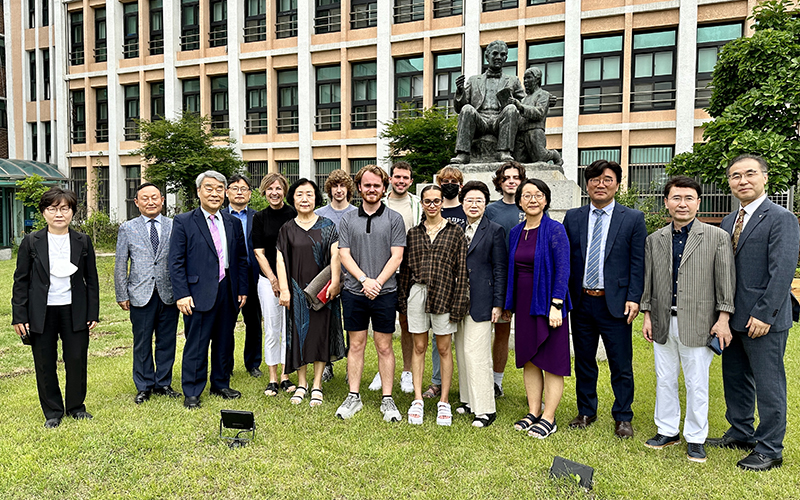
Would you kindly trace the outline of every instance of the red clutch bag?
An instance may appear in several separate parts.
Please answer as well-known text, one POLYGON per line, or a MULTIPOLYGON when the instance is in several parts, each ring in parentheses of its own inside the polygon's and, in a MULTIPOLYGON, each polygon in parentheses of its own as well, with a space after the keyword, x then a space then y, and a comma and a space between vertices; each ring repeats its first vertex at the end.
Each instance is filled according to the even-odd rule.
POLYGON ((325 304, 328 302, 327 293, 328 290, 331 284, 331 283, 330 279, 322 289, 316 296, 319 301, 323 304, 325 304))

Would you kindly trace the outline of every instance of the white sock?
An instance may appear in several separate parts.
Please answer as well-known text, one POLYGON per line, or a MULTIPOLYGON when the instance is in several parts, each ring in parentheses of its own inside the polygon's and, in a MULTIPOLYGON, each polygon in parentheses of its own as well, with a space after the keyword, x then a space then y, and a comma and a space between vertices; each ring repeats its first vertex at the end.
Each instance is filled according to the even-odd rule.
POLYGON ((504 372, 493 372, 493 377, 495 385, 499 386, 501 389, 504 375, 504 372))

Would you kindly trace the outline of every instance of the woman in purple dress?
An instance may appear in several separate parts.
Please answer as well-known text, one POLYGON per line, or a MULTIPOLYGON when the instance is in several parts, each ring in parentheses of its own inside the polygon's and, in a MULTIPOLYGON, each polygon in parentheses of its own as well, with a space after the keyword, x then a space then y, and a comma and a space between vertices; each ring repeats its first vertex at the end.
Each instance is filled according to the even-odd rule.
POLYGON ((569 243, 563 225, 549 218, 546 212, 550 205, 551 192, 547 184, 538 179, 528 179, 518 187, 515 197, 516 205, 525 212, 526 220, 513 228, 509 236, 509 272, 504 316, 509 317, 515 311, 515 346, 517 367, 524 369, 524 380, 530 413, 515 423, 516 430, 528 430, 528 435, 542 439, 557 431, 555 412, 563 393, 564 377, 570 375, 569 332, 566 317, 571 305, 568 293, 569 265, 569 243), (543 412, 541 408, 543 393, 545 402, 543 412))

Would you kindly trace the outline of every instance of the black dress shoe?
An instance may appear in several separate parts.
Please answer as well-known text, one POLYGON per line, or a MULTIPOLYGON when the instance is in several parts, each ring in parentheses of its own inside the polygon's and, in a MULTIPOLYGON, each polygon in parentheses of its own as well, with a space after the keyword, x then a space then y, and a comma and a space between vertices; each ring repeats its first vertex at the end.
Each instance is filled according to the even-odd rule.
POLYGON ((139 405, 149 400, 151 395, 151 391, 150 390, 147 390, 143 391, 139 391, 135 397, 134 400, 135 404, 139 405))
POLYGON ((782 458, 771 458, 753 450, 748 456, 740 460, 737 464, 737 466, 745 470, 756 471, 764 471, 781 466, 783 461, 782 458))
POLYGON ((191 397, 187 396, 184 400, 184 405, 188 410, 196 409, 200 408, 200 398, 198 397, 191 397))
POLYGON ((254 378, 258 378, 262 376, 263 374, 259 368, 255 367, 248 370, 249 375, 254 378))
POLYGON ((634 433, 631 422, 627 421, 615 421, 615 435, 622 439, 631 438, 634 433))
POLYGON ((655 449, 662 449, 668 446, 680 444, 680 435, 671 436, 667 436, 657 433, 654 437, 650 439, 645 442, 645 446, 655 449))
POLYGON ((597 420, 597 415, 590 416, 584 415, 579 414, 568 424, 570 428, 582 429, 587 427, 597 420))
POLYGON ((154 394, 166 396, 172 398, 177 398, 181 396, 181 393, 174 390, 169 385, 164 387, 154 389, 153 392, 154 394))
POLYGON ((708 438, 705 443, 708 446, 717 448, 736 449, 744 451, 752 451, 755 447, 755 443, 750 443, 734 439, 724 434, 721 438, 708 438))
POLYGON ((225 399, 236 399, 241 397, 241 392, 230 388, 224 388, 220 389, 211 389, 210 393, 213 395, 219 396, 225 399))
POLYGON ((61 418, 51 418, 46 420, 44 427, 50 429, 55 428, 59 426, 61 422, 61 418))
POLYGON ((77 412, 71 413, 71 417, 76 420, 88 420, 93 419, 93 416, 89 413, 85 411, 79 411, 77 412))

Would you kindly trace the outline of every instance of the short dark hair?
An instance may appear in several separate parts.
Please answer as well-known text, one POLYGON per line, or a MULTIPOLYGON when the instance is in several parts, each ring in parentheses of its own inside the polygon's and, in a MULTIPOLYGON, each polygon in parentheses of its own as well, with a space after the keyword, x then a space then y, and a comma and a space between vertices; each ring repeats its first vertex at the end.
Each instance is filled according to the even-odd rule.
POLYGON ((526 179, 526 171, 524 166, 520 163, 516 161, 508 161, 500 166, 496 171, 493 179, 493 183, 497 192, 502 193, 502 184, 507 178, 505 175, 505 171, 512 168, 517 169, 519 173, 520 182, 524 182, 526 179))
POLYGON ((622 180, 622 169, 618 162, 601 159, 595 161, 587 167, 584 172, 584 178, 587 182, 591 179, 601 176, 605 169, 611 169, 614 173, 617 179, 618 184, 621 184, 622 180))
POLYGON ((759 155, 751 154, 741 154, 736 157, 730 161, 726 169, 726 176, 732 166, 737 163, 743 160, 750 159, 754 160, 759 163, 761 169, 763 173, 768 173, 768 165, 765 159, 759 155))
POLYGON ((670 190, 674 187, 681 188, 689 188, 694 189, 697 193, 698 198, 702 196, 702 188, 699 182, 689 176, 679 175, 669 179, 665 185, 663 192, 665 198, 669 197, 670 190))
POLYGON ((288 190, 287 196, 287 200, 290 205, 294 208, 294 195, 296 190, 301 186, 307 184, 311 185, 314 191, 315 201, 315 208, 322 206, 323 196, 322 198, 322 193, 317 184, 312 180, 305 178, 300 178, 291 185, 288 190))
POLYGON ((399 169, 408 170, 413 178, 413 170, 409 162, 403 161, 399 161, 392 164, 389 175, 393 176, 395 169, 399 169))
POLYGON ((551 191, 548 185, 542 180, 534 178, 526 179, 526 180, 519 185, 515 194, 515 203, 518 209, 523 210, 520 203, 523 189, 525 185, 533 185, 539 189, 545 196, 546 201, 546 205, 543 210, 546 211, 550 208, 551 198, 551 191))
POLYGON ((252 189, 252 184, 250 180, 246 175, 235 173, 228 178, 228 183, 226 187, 230 187, 233 184, 240 181, 244 181, 248 187, 248 189, 252 189))
POLYGON ((485 202, 488 203, 490 199, 490 194, 489 190, 487 186, 484 182, 476 180, 471 180, 466 183, 462 188, 460 192, 458 197, 460 202, 463 203, 465 197, 468 192, 476 190, 481 192, 485 198, 485 202))
POLYGON ((425 186, 420 193, 420 198, 421 200, 425 193, 431 190, 437 190, 441 193, 443 194, 443 191, 441 187, 437 184, 430 184, 426 186, 425 186))
POLYGON ((163 196, 163 192, 161 190, 158 186, 151 182, 146 182, 139 185, 136 190, 135 197, 136 198, 138 198, 138 193, 143 189, 149 187, 154 187, 158 189, 160 194, 163 196))
POLYGON ((74 214, 77 208, 77 197, 74 191, 56 186, 53 186, 43 194, 39 202, 38 206, 40 213, 44 213, 47 208, 51 206, 58 206, 63 202, 67 203, 74 214))

